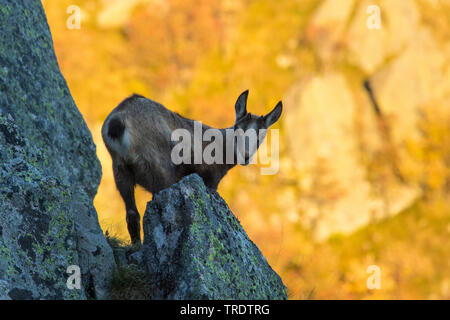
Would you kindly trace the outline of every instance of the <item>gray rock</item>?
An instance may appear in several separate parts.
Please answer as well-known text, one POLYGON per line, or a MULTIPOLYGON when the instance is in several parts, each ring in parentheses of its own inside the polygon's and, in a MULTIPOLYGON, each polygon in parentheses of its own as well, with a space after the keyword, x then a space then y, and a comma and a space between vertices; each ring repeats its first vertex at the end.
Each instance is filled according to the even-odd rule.
POLYGON ((137 251, 137 252, 130 254, 129 258, 128 259, 128 264, 133 264, 138 266, 142 266, 143 264, 143 255, 142 251, 137 251))
POLYGON ((257 247, 248 237, 238 221, 218 193, 207 189, 199 175, 192 174, 171 187, 156 194, 148 205, 144 217, 144 227, 143 260, 151 278, 156 283, 158 288, 153 297, 157 299, 287 299, 286 290, 280 278, 272 269, 257 247))
POLYGON ((101 169, 90 133, 70 94, 69 90, 57 64, 51 36, 40 0, 19 1, 0 0, 0 213, 0 299, 66 299, 101 298, 105 297, 112 271, 115 266, 111 248, 107 244, 99 225, 96 212, 92 204, 101 176, 101 169), (69 290, 66 285, 68 276, 66 272, 69 265, 79 265, 82 275, 82 290, 69 290))

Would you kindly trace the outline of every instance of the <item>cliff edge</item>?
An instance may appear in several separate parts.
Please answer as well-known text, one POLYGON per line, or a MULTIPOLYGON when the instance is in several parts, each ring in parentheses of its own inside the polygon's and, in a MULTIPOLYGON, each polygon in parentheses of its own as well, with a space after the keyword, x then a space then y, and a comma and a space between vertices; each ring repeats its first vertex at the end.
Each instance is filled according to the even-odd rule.
POLYGON ((286 290, 281 279, 271 267, 255 244, 250 240, 237 219, 217 192, 207 189, 199 175, 193 174, 155 195, 153 199, 148 205, 144 217, 144 240, 141 252, 142 262, 147 271, 152 282, 158 284, 153 294, 153 299, 287 299, 286 290))

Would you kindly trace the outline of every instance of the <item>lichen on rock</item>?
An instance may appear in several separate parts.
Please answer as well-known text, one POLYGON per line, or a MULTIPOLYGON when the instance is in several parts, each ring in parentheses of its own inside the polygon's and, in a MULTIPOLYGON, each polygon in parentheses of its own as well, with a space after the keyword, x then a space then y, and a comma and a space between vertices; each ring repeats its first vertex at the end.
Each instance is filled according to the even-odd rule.
POLYGON ((144 226, 143 261, 152 280, 159 285, 152 296, 157 299, 286 299, 286 289, 280 277, 275 273, 254 243, 250 240, 237 219, 217 192, 207 189, 199 175, 192 174, 174 185, 158 193, 148 205, 144 217, 144 226))
POLYGON ((40 0, 20 1, 0 0, 0 19, 2 26, 0 30, 0 277, 0 299, 67 299, 104 298, 107 292, 110 276, 114 268, 114 261, 111 249, 104 238, 92 203, 101 177, 101 169, 90 133, 70 94, 68 87, 60 72, 54 52, 52 40, 40 0), (68 276, 67 267, 71 265, 79 265, 82 275, 82 290, 70 290, 66 284, 68 276))

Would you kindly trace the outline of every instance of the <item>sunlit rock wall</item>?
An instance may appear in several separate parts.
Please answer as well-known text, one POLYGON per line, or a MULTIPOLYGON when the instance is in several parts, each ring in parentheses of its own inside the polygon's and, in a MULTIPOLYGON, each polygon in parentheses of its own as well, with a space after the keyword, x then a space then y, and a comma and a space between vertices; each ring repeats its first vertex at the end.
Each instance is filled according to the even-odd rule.
POLYGON ((306 77, 293 86, 286 95, 286 116, 284 120, 289 145, 288 150, 301 177, 298 182, 303 192, 300 201, 304 220, 319 240, 335 233, 348 233, 371 222, 393 215, 408 207, 420 195, 419 182, 414 179, 414 173, 423 170, 420 163, 411 157, 408 146, 420 140, 423 133, 420 121, 424 119, 424 108, 432 103, 441 108, 450 97, 449 73, 450 67, 449 42, 438 42, 433 30, 421 21, 420 9, 415 1, 325 1, 314 13, 305 34, 313 44, 323 64, 323 74, 306 77), (371 5, 377 5, 380 10, 381 29, 371 29, 366 25, 371 13, 365 10, 371 5))

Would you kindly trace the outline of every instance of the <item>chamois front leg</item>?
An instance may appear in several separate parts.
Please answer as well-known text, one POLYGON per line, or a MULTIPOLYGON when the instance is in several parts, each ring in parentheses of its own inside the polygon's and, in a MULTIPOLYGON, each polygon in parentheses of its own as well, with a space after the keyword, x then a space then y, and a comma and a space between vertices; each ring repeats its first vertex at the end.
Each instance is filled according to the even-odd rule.
POLYGON ((117 188, 119 192, 125 203, 126 211, 126 219, 128 231, 131 238, 132 244, 141 244, 140 229, 140 216, 136 206, 135 199, 135 192, 134 194, 135 184, 134 177, 132 171, 125 165, 117 165, 113 164, 113 168, 114 176, 117 188))

